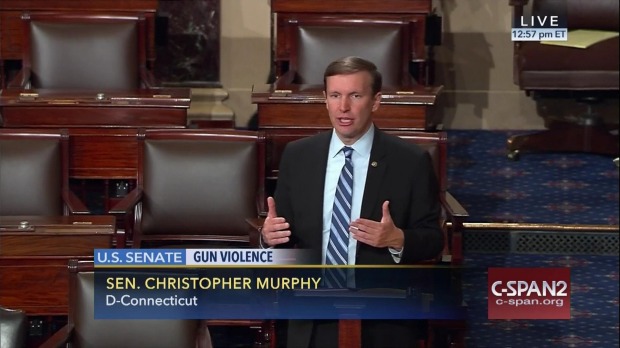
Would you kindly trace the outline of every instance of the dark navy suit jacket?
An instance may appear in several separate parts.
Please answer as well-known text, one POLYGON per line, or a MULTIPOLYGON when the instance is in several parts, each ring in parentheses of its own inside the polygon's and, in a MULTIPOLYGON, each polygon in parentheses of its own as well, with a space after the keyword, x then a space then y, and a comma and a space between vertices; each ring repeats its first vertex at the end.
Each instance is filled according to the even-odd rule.
MULTIPOLYGON (((391 201, 389 207, 394 224, 405 232, 404 254, 400 263, 407 264, 434 258, 441 251, 443 244, 443 236, 439 225, 440 207, 438 191, 439 187, 430 156, 424 149, 375 128, 360 216, 363 218, 380 221, 382 217, 382 203, 387 200, 391 201)), ((284 217, 290 223, 292 235, 289 244, 282 246, 308 249, 312 250, 316 263, 321 263, 323 203, 325 175, 329 145, 333 131, 330 131, 289 143, 282 154, 275 197, 278 216, 284 217)), ((387 248, 376 248, 359 242, 356 257, 356 264, 393 264, 394 260, 387 248)))

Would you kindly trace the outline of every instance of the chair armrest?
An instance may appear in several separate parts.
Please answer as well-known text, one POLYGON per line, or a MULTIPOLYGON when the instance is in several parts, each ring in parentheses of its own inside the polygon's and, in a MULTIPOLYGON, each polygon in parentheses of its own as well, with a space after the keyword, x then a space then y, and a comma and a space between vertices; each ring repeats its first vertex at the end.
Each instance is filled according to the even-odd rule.
MULTIPOLYGON (((513 7, 512 16, 514 21, 520 20, 520 19, 524 12, 524 7, 528 5, 529 0, 509 0, 509 5, 513 7)), ((515 44, 519 44, 519 42, 515 42, 515 44)))
POLYGON ((246 219, 246 221, 250 226, 251 227, 257 231, 261 231, 259 230, 261 229, 265 219, 261 217, 256 217, 258 218, 250 218, 246 219))
POLYGON ((128 214, 132 212, 137 204, 142 198, 143 192, 141 188, 136 188, 131 191, 122 199, 109 210, 108 213, 113 214, 128 214))
POLYGON ((245 219, 249 226, 249 236, 250 246, 260 246, 261 232, 262 226, 265 219, 261 217, 251 218, 245 219))
POLYGON ((141 87, 144 88, 148 89, 158 87, 159 84, 154 76, 151 71, 150 71, 144 67, 140 67, 139 73, 140 75, 141 87))
POLYGON ((286 72, 281 76, 274 82, 274 88, 277 90, 282 89, 286 89, 290 88, 290 85, 294 83, 296 76, 297 75, 295 71, 290 70, 286 72))
POLYGON ((28 89, 30 84, 31 73, 30 69, 21 69, 18 73, 7 85, 7 89, 28 89))
POLYGON ((70 214, 74 215, 85 214, 89 214, 90 212, 86 206, 72 191, 68 189, 64 189, 62 192, 62 198, 70 214))
POLYGON ((468 217, 469 215, 465 208, 457 201, 455 197, 450 194, 449 192, 445 192, 445 196, 443 198, 442 204, 446 210, 449 217, 454 217, 463 219, 468 217))
POLYGON ((206 320, 200 320, 198 331, 196 337, 196 348, 213 348, 212 341, 208 327, 208 321, 206 320))
POLYGON ((528 4, 529 0, 509 0, 509 5, 512 6, 524 6, 528 4))
POLYGON ((67 345, 68 344, 73 332, 73 324, 66 324, 57 331, 39 346, 39 348, 55 348, 67 345))
POLYGON ((444 237, 448 242, 442 253, 441 261, 447 263, 458 264, 462 262, 462 234, 464 221, 469 215, 465 208, 448 192, 446 192, 441 198, 441 204, 445 214, 445 221, 442 227, 444 233, 444 237))

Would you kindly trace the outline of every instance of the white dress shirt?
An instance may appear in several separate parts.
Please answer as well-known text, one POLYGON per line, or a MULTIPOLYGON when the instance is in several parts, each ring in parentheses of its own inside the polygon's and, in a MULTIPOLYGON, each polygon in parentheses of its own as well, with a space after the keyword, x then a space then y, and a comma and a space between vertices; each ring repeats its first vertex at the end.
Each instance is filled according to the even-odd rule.
MULTIPOLYGON (((340 175, 345 162, 345 156, 342 150, 345 145, 338 137, 334 130, 333 132, 329 148, 324 190, 323 215, 322 261, 325 265, 326 250, 328 245, 331 227, 332 213, 336 190, 340 175)), ((353 144, 348 146, 352 148, 353 180, 351 218, 352 222, 360 217, 362 201, 363 197, 374 134, 374 126, 371 125, 368 131, 359 139, 353 144)), ((357 246, 357 241, 349 235, 348 250, 348 265, 355 265, 357 246)))

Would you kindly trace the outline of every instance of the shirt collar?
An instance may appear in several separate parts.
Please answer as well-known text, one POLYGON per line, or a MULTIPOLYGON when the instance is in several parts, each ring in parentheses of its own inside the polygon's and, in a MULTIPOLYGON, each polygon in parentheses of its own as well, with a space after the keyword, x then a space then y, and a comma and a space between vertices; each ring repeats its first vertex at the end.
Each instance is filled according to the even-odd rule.
POLYGON ((344 146, 348 146, 352 147, 355 152, 364 157, 369 157, 370 155, 375 129, 374 124, 372 124, 364 135, 357 140, 354 144, 350 145, 345 145, 336 134, 335 130, 332 131, 332 135, 329 148, 328 158, 333 158, 341 151, 344 146))

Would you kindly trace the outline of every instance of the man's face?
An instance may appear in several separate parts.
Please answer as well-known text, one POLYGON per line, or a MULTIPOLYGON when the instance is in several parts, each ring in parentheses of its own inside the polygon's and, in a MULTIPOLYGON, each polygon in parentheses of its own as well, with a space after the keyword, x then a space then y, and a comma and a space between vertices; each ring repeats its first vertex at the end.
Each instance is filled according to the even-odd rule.
POLYGON ((373 95, 372 88, 372 78, 369 72, 359 72, 351 74, 330 76, 326 78, 326 106, 329 114, 330 120, 338 136, 344 144, 351 145, 356 141, 368 130, 372 123, 372 113, 378 109, 381 98, 380 92, 373 95))

